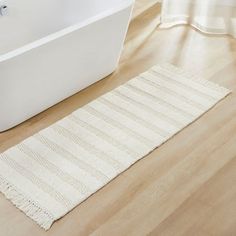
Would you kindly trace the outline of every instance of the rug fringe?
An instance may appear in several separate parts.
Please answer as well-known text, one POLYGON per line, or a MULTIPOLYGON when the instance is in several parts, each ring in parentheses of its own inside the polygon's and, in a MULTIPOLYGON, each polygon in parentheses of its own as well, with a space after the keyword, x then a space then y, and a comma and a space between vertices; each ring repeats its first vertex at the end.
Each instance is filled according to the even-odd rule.
POLYGON ((51 216, 51 215, 36 204, 27 197, 27 198, 21 194, 19 190, 18 190, 14 187, 1 176, 0 177, 0 191, 4 194, 7 199, 11 201, 14 205, 22 211, 29 217, 35 221, 36 221, 39 226, 46 230, 48 230, 51 226, 54 221, 53 216, 51 216))

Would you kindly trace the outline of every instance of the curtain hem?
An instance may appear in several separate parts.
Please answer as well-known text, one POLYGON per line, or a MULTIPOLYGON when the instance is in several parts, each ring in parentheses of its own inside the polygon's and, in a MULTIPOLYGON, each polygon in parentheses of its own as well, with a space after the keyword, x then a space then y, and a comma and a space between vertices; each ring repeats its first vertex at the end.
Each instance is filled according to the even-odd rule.
POLYGON ((158 26, 161 28, 170 28, 177 25, 189 25, 195 28, 204 33, 208 34, 225 35, 229 35, 235 38, 236 38, 236 32, 232 32, 229 30, 222 29, 218 28, 209 27, 202 24, 193 20, 190 21, 188 17, 184 16, 180 17, 180 16, 176 17, 171 17, 165 18, 161 17, 161 24, 158 26))

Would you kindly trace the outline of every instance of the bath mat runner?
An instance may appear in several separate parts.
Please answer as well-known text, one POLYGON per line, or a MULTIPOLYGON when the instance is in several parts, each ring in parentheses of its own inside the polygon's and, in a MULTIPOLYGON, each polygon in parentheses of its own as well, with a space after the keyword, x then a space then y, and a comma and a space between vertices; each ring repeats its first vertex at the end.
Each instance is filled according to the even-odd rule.
POLYGON ((68 116, 15 146, 0 155, 0 191, 28 216, 45 229, 49 229, 52 223, 63 216, 138 160, 142 158, 182 129, 195 120, 228 94, 229 90, 205 80, 192 78, 181 70, 169 65, 157 66, 151 69, 112 91, 102 96, 68 116))

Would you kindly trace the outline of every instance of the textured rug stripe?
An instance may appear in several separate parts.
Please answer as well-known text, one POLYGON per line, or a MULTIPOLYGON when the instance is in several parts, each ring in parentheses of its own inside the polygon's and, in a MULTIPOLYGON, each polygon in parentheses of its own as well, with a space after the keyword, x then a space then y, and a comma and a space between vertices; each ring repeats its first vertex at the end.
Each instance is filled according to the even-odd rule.
POLYGON ((230 91, 211 82, 191 76, 185 72, 171 65, 158 65, 114 90, 102 96, 54 124, 6 151, 0 155, 0 191, 16 206, 47 231, 55 221, 62 217, 83 201, 137 161, 152 151, 199 117, 228 95, 230 91))

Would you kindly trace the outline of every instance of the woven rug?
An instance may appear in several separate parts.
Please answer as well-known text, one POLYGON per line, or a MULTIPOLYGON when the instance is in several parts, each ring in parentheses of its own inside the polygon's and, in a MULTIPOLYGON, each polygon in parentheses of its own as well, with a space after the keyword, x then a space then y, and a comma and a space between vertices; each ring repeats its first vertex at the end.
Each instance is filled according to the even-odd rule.
POLYGON ((0 191, 17 207, 47 231, 55 221, 66 214, 83 201, 132 165, 152 151, 199 117, 230 93, 230 91, 206 80, 191 77, 181 70, 169 65, 157 66, 149 70, 112 91, 100 97, 61 120, 1 154, 0 155, 0 191))

